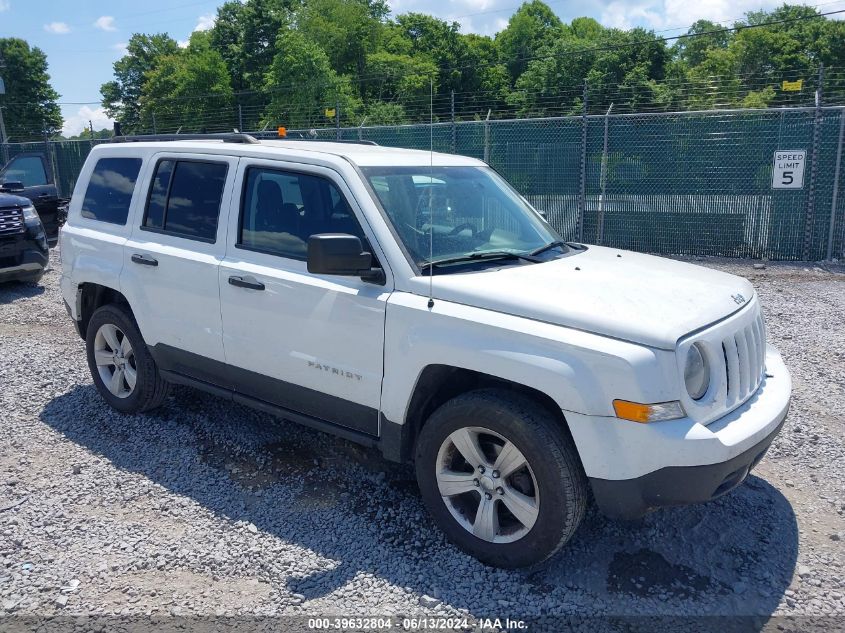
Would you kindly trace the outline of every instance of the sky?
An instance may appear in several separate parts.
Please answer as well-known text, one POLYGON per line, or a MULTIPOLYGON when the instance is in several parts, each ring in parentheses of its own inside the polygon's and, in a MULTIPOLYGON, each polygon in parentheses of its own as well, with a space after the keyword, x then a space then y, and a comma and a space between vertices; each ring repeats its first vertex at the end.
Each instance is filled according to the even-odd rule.
MULTIPOLYGON (((46 52, 53 87, 59 92, 65 124, 63 134, 77 134, 92 121, 95 129, 110 128, 113 124, 99 105, 99 86, 112 78, 112 64, 123 55, 125 44, 133 32, 167 32, 180 42, 186 42, 192 31, 212 27, 216 8, 223 0, 110 0, 106 1, 84 0, 0 0, 0 37, 20 37, 46 52)), ((605 26, 625 28, 644 26, 669 37, 684 32, 695 20, 704 18, 729 24, 751 10, 770 9, 782 4, 783 0, 545 0, 565 22, 580 16, 593 17, 605 26)), ((520 4, 520 0, 387 0, 395 13, 420 12, 460 23, 463 31, 492 35, 505 27, 510 16, 520 4)), ((824 11, 845 8, 845 0, 804 0, 824 11)))

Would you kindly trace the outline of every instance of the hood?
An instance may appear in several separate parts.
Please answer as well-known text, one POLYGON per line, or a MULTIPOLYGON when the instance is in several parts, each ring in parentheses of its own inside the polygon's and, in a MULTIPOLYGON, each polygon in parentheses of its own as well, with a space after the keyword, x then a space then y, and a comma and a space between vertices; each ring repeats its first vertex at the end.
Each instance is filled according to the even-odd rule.
MULTIPOLYGON (((748 304, 754 295, 754 288, 746 279, 699 266, 659 257, 591 245, 586 251, 543 263, 507 266, 471 272, 435 275, 433 285, 434 298, 464 304, 595 333, 663 349, 673 350, 679 338, 726 317, 748 304)), ((418 276, 414 282, 420 282, 419 294, 428 294, 428 278, 418 276)))
POLYGON ((23 206, 30 206, 32 203, 30 199, 21 196, 0 192, 0 207, 23 206))

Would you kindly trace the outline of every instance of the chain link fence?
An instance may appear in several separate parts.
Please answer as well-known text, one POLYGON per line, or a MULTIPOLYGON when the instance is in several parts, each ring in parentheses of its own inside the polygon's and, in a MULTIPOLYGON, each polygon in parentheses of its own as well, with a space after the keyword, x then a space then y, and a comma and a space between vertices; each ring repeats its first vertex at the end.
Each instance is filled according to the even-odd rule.
MULTIPOLYGON (((832 107, 731 110, 667 113, 614 113, 529 119, 459 121, 409 125, 344 127, 289 131, 289 136, 330 140, 368 140, 382 145, 461 154, 487 161, 537 208, 545 212, 550 223, 567 239, 665 255, 718 256, 779 260, 814 261, 845 257, 845 168, 842 164, 845 106, 832 107)), ((88 152, 97 141, 46 142, 2 145, 4 158, 28 151, 46 151, 53 164, 61 194, 68 196, 88 152)))

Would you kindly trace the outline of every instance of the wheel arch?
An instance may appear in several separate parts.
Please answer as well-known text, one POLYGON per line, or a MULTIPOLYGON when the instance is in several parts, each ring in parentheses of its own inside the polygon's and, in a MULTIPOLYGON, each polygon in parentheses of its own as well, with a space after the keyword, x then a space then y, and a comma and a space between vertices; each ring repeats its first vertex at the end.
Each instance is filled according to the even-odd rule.
POLYGON ((417 438, 426 421, 436 409, 449 400, 462 394, 475 390, 489 388, 520 394, 535 402, 559 422, 564 433, 573 439, 564 413, 551 396, 531 386, 475 370, 440 364, 434 364, 424 367, 417 379, 403 420, 399 423, 382 419, 383 442, 382 449, 386 457, 398 461, 410 461, 417 438))
POLYGON ((95 311, 102 306, 110 304, 118 304, 124 307, 134 316, 130 304, 121 292, 111 287, 96 283, 88 282, 79 285, 77 292, 77 306, 79 318, 79 334, 84 341, 86 335, 88 324, 95 311))

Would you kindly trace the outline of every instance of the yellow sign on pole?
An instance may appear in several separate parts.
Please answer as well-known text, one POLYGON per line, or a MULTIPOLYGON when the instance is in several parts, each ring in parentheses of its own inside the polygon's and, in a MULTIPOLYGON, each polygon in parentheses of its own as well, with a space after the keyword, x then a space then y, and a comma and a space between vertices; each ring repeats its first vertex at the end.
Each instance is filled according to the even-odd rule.
POLYGON ((782 81, 782 91, 801 91, 803 86, 803 78, 795 81, 782 81))
POLYGON ((334 108, 326 108, 325 111, 325 116, 328 118, 334 118, 336 115, 336 109, 334 108))

